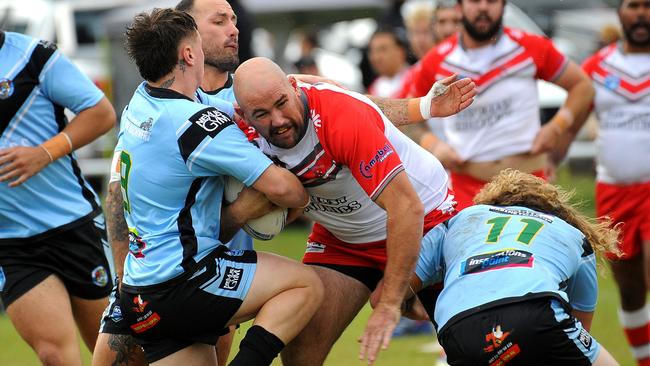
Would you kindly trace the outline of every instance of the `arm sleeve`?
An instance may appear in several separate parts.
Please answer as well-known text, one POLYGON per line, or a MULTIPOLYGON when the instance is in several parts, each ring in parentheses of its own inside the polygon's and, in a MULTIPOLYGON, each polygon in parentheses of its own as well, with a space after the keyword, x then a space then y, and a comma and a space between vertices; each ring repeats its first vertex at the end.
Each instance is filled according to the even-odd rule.
POLYGON ((43 71, 40 76, 42 89, 45 95, 52 101, 57 104, 69 109, 76 114, 88 108, 95 106, 104 96, 101 90, 95 86, 91 80, 85 75, 66 57, 58 51, 56 51, 45 66, 43 71))
POLYGON ((594 311, 597 303, 598 290, 596 266, 594 253, 581 258, 577 269, 573 276, 569 279, 567 287, 567 294, 569 298, 569 302, 577 311, 590 312, 594 311))
POLYGON ((559 52, 550 39, 538 35, 532 36, 534 41, 532 48, 537 69, 537 78, 552 82, 560 77, 568 64, 569 60, 566 56, 559 52))
POLYGON ((189 127, 182 132, 178 138, 178 143, 181 154, 188 168, 194 175, 199 176, 227 175, 232 176, 250 187, 273 162, 248 141, 243 133, 227 115, 211 107, 199 111, 189 118, 189 127))
POLYGON ((381 114, 368 102, 343 94, 336 94, 336 105, 331 105, 327 110, 338 111, 323 122, 321 143, 337 162, 347 166, 356 180, 367 194, 374 200, 378 197, 392 178, 404 169, 401 161, 395 150, 384 134, 385 125, 381 114))
POLYGON ((426 234, 422 240, 421 248, 416 267, 416 274, 423 284, 423 288, 444 280, 444 269, 442 251, 444 238, 448 228, 444 225, 437 225, 426 234))

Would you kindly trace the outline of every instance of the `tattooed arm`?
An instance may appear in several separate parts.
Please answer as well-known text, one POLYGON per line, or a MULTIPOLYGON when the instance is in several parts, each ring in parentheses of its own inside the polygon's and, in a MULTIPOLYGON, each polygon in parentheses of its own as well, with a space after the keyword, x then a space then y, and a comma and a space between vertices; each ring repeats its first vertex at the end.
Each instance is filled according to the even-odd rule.
POLYGON ((108 236, 112 251, 115 264, 116 275, 121 279, 123 275, 123 271, 124 261, 129 251, 129 236, 128 227, 124 215, 122 194, 119 181, 109 183, 108 192, 105 205, 106 207, 106 219, 108 231, 108 236))

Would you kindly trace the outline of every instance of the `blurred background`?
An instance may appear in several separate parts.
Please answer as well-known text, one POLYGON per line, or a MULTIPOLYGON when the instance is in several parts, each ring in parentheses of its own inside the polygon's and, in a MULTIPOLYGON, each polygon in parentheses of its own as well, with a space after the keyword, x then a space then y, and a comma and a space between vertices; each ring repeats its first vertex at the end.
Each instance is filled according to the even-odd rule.
MULTIPOLYGON (((230 0, 239 17, 240 41, 240 58, 241 62, 253 56, 264 56, 274 59, 289 73, 317 74, 335 80, 355 91, 391 96, 391 90, 372 84, 381 76, 414 63, 439 35, 436 26, 418 29, 419 14, 433 12, 437 2, 431 0, 230 0), (370 38, 376 30, 387 26, 394 28, 400 50, 395 53, 381 47, 380 41, 370 38)), ((56 43, 61 51, 72 59, 108 96, 119 115, 141 79, 123 49, 123 31, 136 13, 156 7, 174 7, 178 0, 0 0, 0 29, 23 33, 56 43)), ((604 45, 616 41, 619 34, 619 25, 615 7, 618 0, 508 0, 504 24, 550 37, 561 51, 578 63, 604 45)), ((595 122, 591 118, 572 147, 564 164, 560 169, 558 183, 577 192, 577 199, 583 203, 585 212, 593 216, 595 122)), ((599 302, 593 333, 624 366, 633 364, 616 316, 617 295, 611 275, 603 265, 599 302)), ((109 161, 116 139, 116 133, 110 133, 78 152, 82 169, 102 197, 107 180, 109 161)), ((398 338, 379 360, 378 365, 433 365, 435 357, 424 347, 433 340, 433 336, 426 334, 413 337, 398 338)), ((6 318, 0 315, 0 365, 37 365, 37 359, 17 335, 6 318)), ((295 258, 301 258, 308 228, 297 225, 290 228, 271 242, 259 243, 257 248, 276 252, 295 258)), ((356 365, 357 341, 368 314, 365 310, 337 344, 327 364, 356 365)), ((538 87, 542 120, 550 118, 564 102, 566 91, 540 80, 538 87)), ((438 0, 442 3, 454 4, 455 0, 438 0)))

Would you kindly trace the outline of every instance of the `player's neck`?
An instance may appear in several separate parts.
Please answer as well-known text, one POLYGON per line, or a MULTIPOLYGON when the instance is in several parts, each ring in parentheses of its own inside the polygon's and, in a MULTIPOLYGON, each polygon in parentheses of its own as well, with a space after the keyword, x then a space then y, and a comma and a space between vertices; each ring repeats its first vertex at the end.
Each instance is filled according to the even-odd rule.
POLYGON ((623 45, 623 50, 625 54, 633 54, 650 53, 650 46, 644 46, 644 47, 632 45, 630 42, 624 40, 623 45))
POLYGON ((468 49, 473 49, 482 47, 494 44, 497 42, 499 36, 498 35, 485 41, 479 41, 473 38, 464 30, 461 32, 462 38, 462 44, 463 48, 468 49))
POLYGON ((189 77, 185 76, 183 72, 177 71, 175 71, 163 77, 156 82, 148 81, 148 84, 153 87, 158 88, 169 89, 177 92, 191 99, 195 98, 196 91, 200 85, 197 85, 196 81, 189 77))
POLYGON ((229 73, 226 71, 222 71, 211 66, 205 64, 204 73, 201 85, 201 88, 206 91, 213 91, 222 88, 227 83, 229 73))

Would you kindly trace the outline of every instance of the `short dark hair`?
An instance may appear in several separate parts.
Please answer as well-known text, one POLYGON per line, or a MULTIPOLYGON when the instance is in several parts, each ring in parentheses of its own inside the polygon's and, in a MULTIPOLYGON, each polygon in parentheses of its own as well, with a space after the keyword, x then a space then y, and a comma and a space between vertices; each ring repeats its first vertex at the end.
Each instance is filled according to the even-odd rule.
POLYGON ((194 0, 182 0, 175 6, 175 10, 182 11, 187 13, 191 12, 194 6, 194 0))
POLYGON ((143 12, 136 15, 132 23, 126 30, 126 49, 129 55, 135 62, 141 76, 148 81, 155 81, 172 72, 178 62, 177 55, 179 43, 187 37, 194 35, 197 30, 197 26, 193 18, 187 13, 169 8, 160 9, 156 8, 149 14, 143 12))
POLYGON ((405 30, 401 28, 397 28, 390 25, 383 24, 379 26, 371 36, 370 40, 374 39, 378 35, 384 34, 388 35, 392 37, 397 46, 407 51, 407 53, 409 49, 408 40, 405 30))

